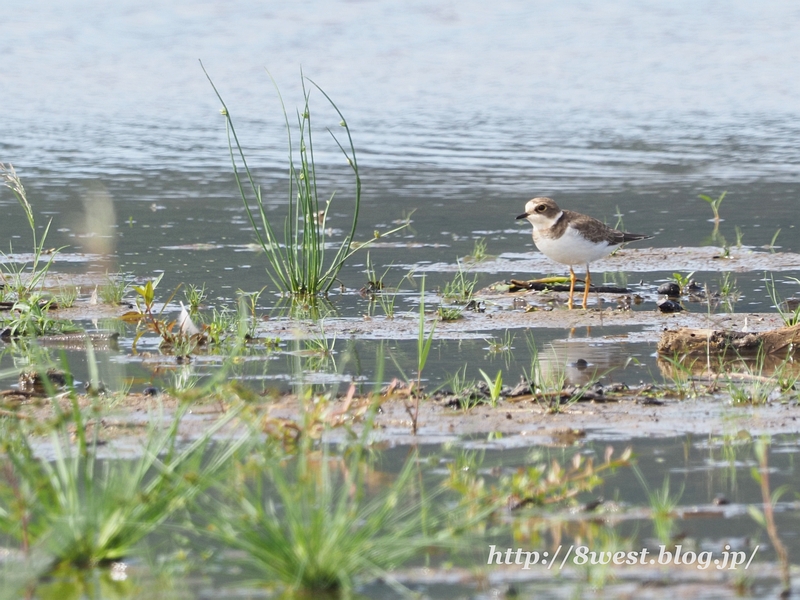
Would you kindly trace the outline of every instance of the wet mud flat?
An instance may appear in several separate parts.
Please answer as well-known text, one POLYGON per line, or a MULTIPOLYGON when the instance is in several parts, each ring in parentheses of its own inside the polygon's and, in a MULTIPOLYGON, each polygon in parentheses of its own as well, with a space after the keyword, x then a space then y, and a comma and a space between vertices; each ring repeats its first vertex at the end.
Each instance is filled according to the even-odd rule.
MULTIPOLYGON (((510 329, 562 328, 568 330, 580 327, 619 326, 643 327, 655 333, 663 329, 684 327, 762 331, 782 325, 780 314, 756 311, 750 313, 721 309, 724 298, 713 290, 702 290, 699 296, 684 296, 682 310, 671 312, 659 311, 658 302, 661 297, 654 283, 605 287, 620 287, 615 293, 590 291, 588 310, 566 310, 568 295, 563 285, 552 286, 557 290, 522 290, 508 283, 514 278, 510 277, 474 292, 474 302, 464 302, 456 319, 443 320, 430 311, 429 323, 436 323, 436 338, 449 339, 480 337, 485 332, 510 329)), ((748 248, 699 247, 695 248, 666 248, 624 249, 591 265, 596 280, 601 272, 625 272, 631 280, 641 273, 689 272, 751 273, 800 271, 800 254, 758 251, 748 248)), ((323 320, 325 335, 350 336, 360 339, 414 339, 418 333, 418 318, 416 313, 397 313, 389 317, 377 310, 375 314, 344 318, 333 316, 323 320)), ((509 253, 475 262, 404 265, 415 272, 512 274, 519 278, 564 270, 539 252, 520 254, 509 253)), ((260 334, 299 338, 320 335, 319 320, 279 318, 268 319, 259 325, 260 334)), ((448 298, 429 292, 426 296, 426 306, 453 305, 448 298)), ((583 290, 581 282, 575 290, 583 290)), ((658 335, 649 337, 655 342, 658 335)))
MULTIPOLYGON (((540 446, 567 447, 591 441, 616 442, 637 438, 666 438, 689 434, 704 436, 736 435, 743 431, 749 436, 795 434, 800 428, 800 401, 797 397, 756 405, 734 405, 726 391, 680 399, 669 387, 645 384, 638 387, 611 389, 605 392, 600 388, 574 400, 566 399, 560 405, 529 394, 499 400, 494 407, 485 402, 468 409, 458 408, 457 397, 445 391, 420 401, 417 432, 413 433, 409 407, 414 406, 414 399, 403 392, 380 396, 348 397, 344 394, 329 400, 302 400, 292 394, 262 398, 259 404, 252 404, 245 421, 234 421, 217 435, 223 437, 236 436, 244 426, 256 423, 269 435, 292 436, 299 428, 304 411, 314 411, 322 439, 332 442, 345 441, 360 431, 368 405, 379 404, 370 438, 374 442, 391 446, 455 443, 495 449, 540 446)), ((165 394, 154 396, 130 393, 113 399, 113 406, 102 406, 107 398, 80 394, 77 401, 83 410, 98 408, 97 416, 89 421, 90 428, 97 427, 100 441, 124 453, 135 452, 151 427, 172 422, 178 406, 185 401, 165 394)), ((185 440, 197 439, 234 404, 232 396, 221 394, 218 400, 195 401, 182 420, 179 431, 185 440)), ((53 400, 21 394, 15 390, 6 390, 0 397, 2 416, 45 423, 54 416, 53 400)), ((68 413, 71 405, 65 396, 57 401, 62 412, 68 413)))
MULTIPOLYGON (((493 407, 485 397, 468 409, 444 388, 431 397, 421 399, 417 434, 413 435, 407 407, 412 397, 391 393, 375 400, 381 403, 375 434, 380 440, 398 444, 433 443, 474 434, 503 434, 506 443, 528 445, 561 439, 565 431, 598 438, 670 436, 682 433, 716 434, 740 427, 755 434, 796 432, 796 394, 793 389, 760 405, 734 405, 722 382, 736 370, 736 364, 721 375, 720 363, 709 356, 693 361, 682 374, 673 372, 675 364, 659 358, 658 366, 665 378, 689 377, 689 391, 650 381, 623 387, 603 386, 545 396, 520 392, 512 396, 504 392, 493 407)), ((626 341, 655 347, 664 332, 685 328, 759 333, 783 326, 780 314, 761 312, 721 312, 709 302, 697 302, 688 310, 665 314, 657 308, 655 286, 640 286, 631 293, 591 293, 589 310, 566 310, 566 291, 511 291, 503 281, 474 293, 475 302, 462 308, 457 319, 443 321, 433 309, 426 312, 425 331, 434 330, 434 341, 484 338, 497 331, 561 331, 567 345, 586 331, 598 353, 626 341), (601 335, 605 328, 613 329, 614 335, 601 335)), ((800 269, 800 255, 735 248, 724 258, 719 247, 623 250, 597 264, 597 271, 619 269, 646 271, 663 269, 666 260, 672 269, 757 271, 764 268, 776 271, 800 269)), ((419 334, 419 312, 398 312, 392 317, 378 314, 318 319, 277 316, 259 321, 254 342, 260 339, 311 339, 321 337, 360 340, 416 340, 419 334)), ((155 398, 134 393, 114 399, 104 426, 111 440, 137 434, 146 414, 170 418, 178 401, 164 393, 155 398)), ((42 346, 80 350, 90 338, 97 349, 119 351, 118 334, 93 333, 46 336, 38 341, 42 346)), ((52 311, 55 318, 79 321, 118 318, 131 309, 131 303, 115 306, 78 301, 73 308, 52 311)), ((538 261, 553 266, 539 253, 508 255, 471 264, 468 268, 490 272, 522 272, 539 269, 538 261)), ((287 421, 298 420, 303 409, 294 394, 277 395, 265 389, 257 403, 262 414, 287 421)), ((53 409, 40 399, 18 394, 12 386, 3 397, 3 411, 29 413, 28 418, 43 418, 53 409)), ((223 400, 193 405, 186 435, 199 434, 206 423, 226 410, 223 400)), ((348 407, 340 411, 347 389, 341 389, 326 401, 340 425, 349 419, 357 427, 358 419, 348 407)), ((73 283, 96 284, 97 277, 51 273, 48 278, 60 285, 74 277, 73 283)), ((744 381, 771 375, 763 363, 758 373, 744 373, 744 381)), ((417 269, 454 270, 460 265, 417 265, 417 269)), ((797 373, 795 361, 778 361, 787 374, 797 373)), ((431 307, 446 300, 431 292, 426 298, 431 307)), ((157 361, 162 368, 179 359, 166 354, 157 361)), ((99 399, 81 395, 81 404, 89 406, 99 399)), ((150 353, 143 353, 139 360, 146 361, 150 353)))

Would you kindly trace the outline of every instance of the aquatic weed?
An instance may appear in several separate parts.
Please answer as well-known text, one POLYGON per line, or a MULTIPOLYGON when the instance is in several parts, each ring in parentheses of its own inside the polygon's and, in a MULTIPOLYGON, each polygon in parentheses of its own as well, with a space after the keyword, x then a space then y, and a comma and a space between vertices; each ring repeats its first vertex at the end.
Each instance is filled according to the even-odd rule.
POLYGON ((726 271, 718 283, 719 287, 719 294, 722 301, 727 312, 734 312, 735 303, 741 298, 741 291, 736 287, 737 280, 731 276, 731 273, 726 271))
POLYGON ((417 377, 413 415, 408 404, 406 404, 406 409, 412 419, 412 431, 415 436, 417 432, 417 424, 419 412, 419 404, 422 393, 422 388, 421 384, 422 372, 426 364, 433 340, 436 326, 435 321, 431 326, 429 333, 425 335, 425 310, 424 295, 425 279, 423 276, 421 285, 417 347, 417 377))
POLYGON ((506 329, 501 339, 489 338, 484 338, 488 345, 487 349, 490 355, 504 355, 507 359, 511 357, 511 351, 514 349, 513 342, 515 335, 510 332, 510 330, 506 329))
MULTIPOLYGON (((417 372, 416 381, 412 381, 405 373, 393 354, 392 359, 396 367, 407 382, 406 392, 403 396, 404 407, 411 420, 412 431, 415 436, 417 432, 420 400, 423 394, 422 387, 422 375, 432 344, 436 327, 436 321, 432 323, 430 330, 426 335, 425 328, 425 278, 423 275, 421 286, 419 306, 417 346, 417 372)), ((395 382, 389 385, 393 390, 396 386, 395 382)))
POLYGON ((60 285, 58 293, 52 297, 56 305, 60 308, 69 308, 73 307, 80 293, 80 287, 76 285, 60 285))
POLYGON ((453 395, 457 397, 459 405, 466 413, 479 404, 483 402, 483 398, 473 393, 475 386, 475 379, 467 379, 466 372, 468 366, 466 363, 463 368, 456 371, 448 380, 448 384, 453 395))
POLYGON ((778 237, 781 231, 781 228, 778 228, 775 233, 771 239, 769 246, 768 244, 768 249, 773 253, 775 252, 776 244, 775 244, 778 237))
POLYGON ((698 392, 696 381, 694 377, 693 370, 694 365, 698 362, 699 358, 689 355, 680 355, 676 353, 672 356, 658 356, 658 364, 663 374, 670 379, 674 390, 680 399, 697 396, 698 392))
POLYGON ((787 392, 793 390, 795 378, 791 379, 784 376, 789 361, 784 361, 774 369, 768 367, 767 355, 760 347, 754 358, 739 356, 741 367, 740 371, 728 373, 726 391, 729 395, 733 404, 748 404, 753 405, 766 404, 774 399, 778 399, 787 392))
POLYGON ((163 273, 155 279, 147 281, 144 285, 134 286, 133 289, 137 296, 135 300, 137 311, 126 313, 123 318, 137 323, 137 331, 133 341, 132 347, 135 352, 139 338, 148 331, 156 334, 161 338, 160 349, 178 356, 188 356, 207 344, 208 339, 204 331, 194 323, 182 303, 179 317, 174 320, 167 320, 163 315, 164 311, 177 293, 181 286, 177 287, 156 313, 155 302, 155 290, 163 277, 163 273))
POLYGON ((681 294, 684 294, 687 287, 691 281, 691 279, 695 272, 691 272, 686 275, 682 275, 681 273, 675 272, 672 275, 672 279, 678 286, 681 294))
POLYGON ((546 365, 539 352, 532 334, 527 334, 526 339, 530 354, 530 366, 528 370, 523 370, 523 375, 531 390, 537 403, 551 413, 559 413, 566 407, 578 401, 584 392, 584 388, 577 388, 571 393, 564 394, 567 386, 567 377, 566 364, 554 364, 550 363, 546 365))

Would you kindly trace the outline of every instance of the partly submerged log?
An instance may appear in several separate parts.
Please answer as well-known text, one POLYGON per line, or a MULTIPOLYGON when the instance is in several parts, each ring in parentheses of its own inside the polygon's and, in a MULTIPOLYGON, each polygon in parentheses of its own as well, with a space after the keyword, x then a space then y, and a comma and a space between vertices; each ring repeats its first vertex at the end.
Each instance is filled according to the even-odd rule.
POLYGON ((720 355, 730 352, 742 355, 750 355, 758 353, 769 354, 787 353, 800 349, 800 324, 762 332, 744 332, 703 329, 682 328, 676 331, 670 330, 663 332, 657 347, 659 353, 668 355, 683 354, 704 354, 709 353, 720 355))

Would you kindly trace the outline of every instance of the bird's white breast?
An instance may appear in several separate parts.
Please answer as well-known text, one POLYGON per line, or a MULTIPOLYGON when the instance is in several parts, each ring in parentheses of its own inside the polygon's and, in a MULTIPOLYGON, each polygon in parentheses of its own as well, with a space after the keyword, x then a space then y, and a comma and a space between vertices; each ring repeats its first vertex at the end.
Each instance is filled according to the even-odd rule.
POLYGON ((618 245, 611 245, 605 241, 598 243, 591 242, 582 236, 578 231, 571 227, 567 227, 561 237, 555 239, 543 236, 535 228, 533 232, 533 239, 538 249, 552 260, 564 264, 570 265, 587 264, 604 257, 611 253, 618 245))

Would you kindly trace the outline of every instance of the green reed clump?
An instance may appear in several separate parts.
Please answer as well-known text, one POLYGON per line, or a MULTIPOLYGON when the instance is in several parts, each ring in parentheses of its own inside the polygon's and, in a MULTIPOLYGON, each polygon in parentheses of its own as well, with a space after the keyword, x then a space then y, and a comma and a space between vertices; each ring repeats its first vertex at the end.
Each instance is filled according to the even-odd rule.
MULTIPOLYGON (((313 296, 327 293, 337 279, 339 271, 354 252, 370 244, 372 240, 359 244, 354 241, 360 209, 362 187, 356 153, 350 129, 342 113, 328 95, 316 84, 301 75, 304 104, 302 109, 297 111, 297 141, 292 133, 290 121, 282 97, 278 91, 287 130, 289 153, 289 176, 288 213, 283 223, 283 235, 281 239, 269 219, 260 187, 255 181, 239 140, 228 108, 210 77, 202 67, 223 107, 222 113, 225 118, 230 156, 237 185, 247 214, 258 241, 269 262, 268 275, 277 287, 291 294, 313 296), (344 238, 338 245, 332 259, 326 258, 326 233, 328 216, 335 194, 322 201, 319 192, 312 137, 312 114, 309 106, 310 91, 306 86, 308 80, 325 98, 338 116, 346 137, 346 143, 341 143, 331 130, 327 130, 344 156, 354 178, 354 192, 350 227, 344 238)), ((384 235, 395 232, 405 227, 406 223, 384 235)))

